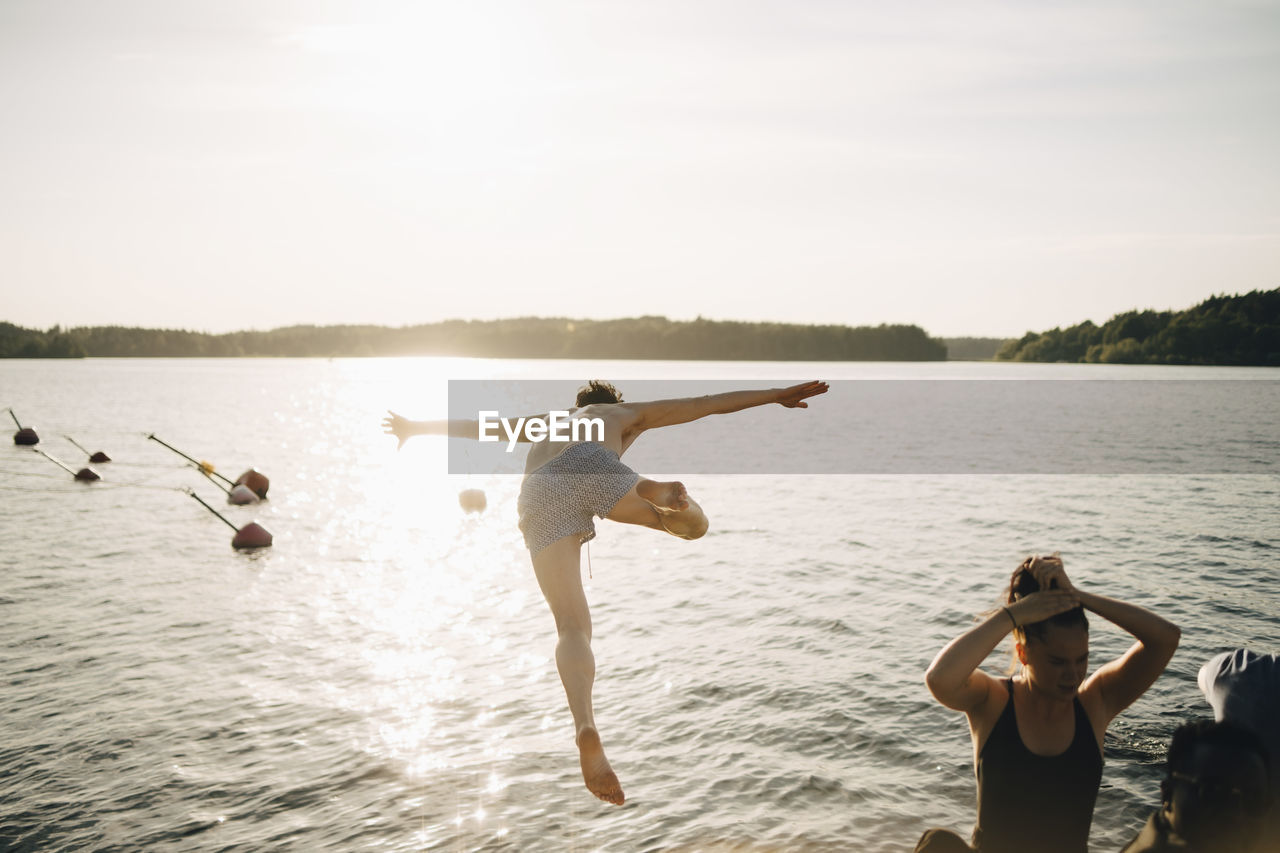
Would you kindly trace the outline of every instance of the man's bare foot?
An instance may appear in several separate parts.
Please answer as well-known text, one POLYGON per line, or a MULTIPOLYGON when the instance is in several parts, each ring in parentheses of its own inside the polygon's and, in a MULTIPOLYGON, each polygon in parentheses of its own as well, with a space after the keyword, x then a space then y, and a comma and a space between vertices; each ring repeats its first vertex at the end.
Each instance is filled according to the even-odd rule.
POLYGON ((646 479, 642 479, 637 485, 636 489, 639 496, 660 511, 683 511, 689 508, 688 494, 683 484, 677 481, 665 482, 659 482, 646 479))
POLYGON ((624 796, 621 786, 606 757, 597 730, 589 726, 585 726, 577 733, 576 742, 580 752, 580 763, 586 787, 597 797, 607 802, 617 805, 623 804, 624 796))

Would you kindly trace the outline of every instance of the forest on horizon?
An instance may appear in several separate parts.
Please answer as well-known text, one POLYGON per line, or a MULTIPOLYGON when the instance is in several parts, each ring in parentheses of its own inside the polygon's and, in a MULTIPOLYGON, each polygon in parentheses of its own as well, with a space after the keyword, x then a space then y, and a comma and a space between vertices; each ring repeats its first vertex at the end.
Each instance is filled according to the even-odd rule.
POLYGON ((504 358, 820 361, 934 361, 947 359, 947 345, 913 325, 843 326, 696 320, 675 322, 659 315, 610 320, 590 320, 536 317, 481 321, 455 320, 397 328, 369 325, 295 326, 265 331, 244 331, 224 334, 111 326, 33 330, 0 321, 0 357, 42 358, 111 357, 315 357, 448 356, 504 358))
POLYGON ((1090 321, 1008 339, 972 337, 936 339, 916 325, 843 326, 706 320, 675 321, 659 316, 598 320, 530 317, 498 320, 455 320, 401 327, 366 325, 294 326, 265 331, 244 331, 221 334, 182 330, 103 326, 35 330, 0 321, 0 358, 156 357, 324 357, 435 356, 510 358, 810 361, 939 361, 947 359, 1150 364, 1280 365, 1280 288, 1237 295, 1217 295, 1183 311, 1134 310, 1117 314, 1100 326, 1090 321))
POLYGON ((1117 314, 1101 326, 1088 321, 1069 327, 1026 333, 1022 338, 1008 341, 995 356, 1000 360, 1044 362, 1218 365, 1239 366, 1280 366, 1280 288, 1232 296, 1217 295, 1183 311, 1130 311, 1117 314))

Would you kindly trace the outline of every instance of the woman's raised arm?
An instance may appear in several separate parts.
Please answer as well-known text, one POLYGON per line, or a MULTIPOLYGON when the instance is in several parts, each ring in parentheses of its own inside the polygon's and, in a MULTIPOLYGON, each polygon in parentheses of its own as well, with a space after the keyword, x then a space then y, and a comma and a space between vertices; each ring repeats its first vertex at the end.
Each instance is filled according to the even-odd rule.
POLYGON ((1083 606, 1134 636, 1136 641, 1124 655, 1103 665, 1081 687, 1082 691, 1094 689, 1100 693, 1108 722, 1139 698, 1151 686, 1164 670, 1178 647, 1180 639, 1180 627, 1139 606, 1076 589, 1076 593, 1083 606))
POLYGON ((1179 644, 1181 631, 1176 625, 1150 611, 1132 604, 1079 590, 1067 578, 1062 561, 1055 556, 1039 560, 1031 569, 1043 590, 1052 585, 1073 592, 1081 605, 1134 636, 1137 641, 1124 655, 1102 666, 1080 686, 1081 692, 1098 691, 1108 722, 1139 698, 1154 682, 1164 670, 1179 644))
POLYGON ((1040 621, 1078 606, 1079 602, 1073 592, 1062 590, 1051 590, 1031 594, 995 612, 982 622, 944 647, 935 658, 926 672, 926 684, 932 695, 944 706, 968 713, 987 700, 991 686, 998 681, 980 670, 979 666, 1006 635, 1016 627, 1040 621))

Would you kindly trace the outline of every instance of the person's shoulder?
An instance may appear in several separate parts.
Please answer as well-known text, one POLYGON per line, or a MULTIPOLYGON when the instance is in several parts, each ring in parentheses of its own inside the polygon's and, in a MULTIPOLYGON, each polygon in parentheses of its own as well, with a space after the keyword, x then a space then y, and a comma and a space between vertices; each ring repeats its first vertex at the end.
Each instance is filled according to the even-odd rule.
POLYGON ((1107 711, 1101 688, 1096 681, 1089 681, 1077 692, 1076 700, 1084 711, 1095 731, 1105 732, 1112 719, 1107 711))
POLYGON ((625 412, 629 404, 623 403, 592 403, 587 405, 570 409, 568 414, 575 419, 612 418, 617 417, 625 412))
POLYGON ((1203 692, 1209 692, 1218 681, 1239 679, 1280 680, 1280 658, 1275 654, 1262 654, 1241 648, 1221 653, 1211 658, 1200 668, 1197 678, 1198 685, 1203 692))
POLYGON ((575 421, 598 422, 602 423, 607 434, 626 436, 635 432, 640 416, 633 404, 621 402, 617 403, 594 403, 572 410, 570 417, 575 421))
POLYGON ((1274 654, 1263 654, 1243 649, 1239 649, 1232 653, 1232 661, 1236 668, 1240 670, 1250 669, 1268 673, 1280 673, 1280 655, 1274 654))
POLYGON ((625 429, 632 429, 643 420, 647 408, 655 404, 644 402, 594 403, 579 410, 575 417, 600 418, 611 424, 617 425, 625 429))

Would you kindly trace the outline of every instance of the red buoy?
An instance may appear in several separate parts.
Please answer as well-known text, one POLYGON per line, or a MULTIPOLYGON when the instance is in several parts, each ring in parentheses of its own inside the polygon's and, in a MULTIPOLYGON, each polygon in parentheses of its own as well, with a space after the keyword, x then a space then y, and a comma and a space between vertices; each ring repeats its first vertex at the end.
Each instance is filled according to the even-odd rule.
POLYGON ((255 522, 251 522, 243 527, 238 529, 227 519, 219 513, 192 491, 188 489, 186 493, 202 505, 220 520, 236 531, 231 543, 234 548, 241 549, 265 547, 272 545, 272 534, 255 522))
POLYGON ((237 478, 234 485, 244 485, 261 499, 265 499, 269 488, 269 479, 264 475, 254 469, 250 469, 237 478))
POLYGON ((238 530, 232 540, 232 546, 238 549, 257 548, 271 546, 273 541, 272 534, 264 528, 255 522, 251 522, 238 530))
POLYGON ((15 444, 20 445, 36 445, 39 441, 38 436, 34 430, 28 427, 23 427, 13 410, 10 408, 7 410, 18 429, 13 438, 15 444))
POLYGON ((91 454, 81 445, 68 435, 64 435, 65 438, 82 452, 88 456, 91 463, 103 463, 111 461, 110 457, 102 451, 95 452, 91 454))
POLYGON ((101 479, 97 473, 90 468, 83 468, 78 471, 74 470, 59 460, 42 450, 33 446, 32 450, 60 467, 68 473, 72 474, 74 479, 81 482, 93 482, 101 479))

